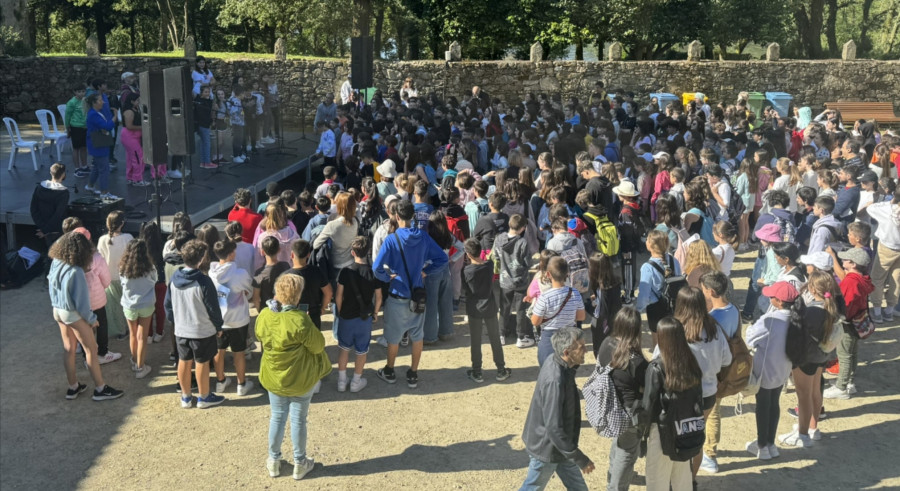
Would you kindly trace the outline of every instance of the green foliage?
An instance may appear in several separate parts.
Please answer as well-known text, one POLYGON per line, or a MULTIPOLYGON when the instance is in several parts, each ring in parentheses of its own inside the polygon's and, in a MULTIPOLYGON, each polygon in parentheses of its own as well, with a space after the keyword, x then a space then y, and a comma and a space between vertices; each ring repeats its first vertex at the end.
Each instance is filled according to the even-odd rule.
POLYGON ((2 45, 4 49, 4 53, 11 56, 32 56, 34 53, 27 45, 22 38, 21 33, 12 26, 0 26, 0 45, 2 45))

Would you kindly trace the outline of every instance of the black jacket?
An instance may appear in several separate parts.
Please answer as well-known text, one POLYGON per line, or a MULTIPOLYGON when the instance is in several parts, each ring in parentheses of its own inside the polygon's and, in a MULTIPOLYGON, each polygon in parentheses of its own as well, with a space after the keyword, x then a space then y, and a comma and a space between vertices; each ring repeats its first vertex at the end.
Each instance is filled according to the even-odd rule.
POLYGON ((496 235, 492 249, 492 254, 497 254, 500 266, 499 283, 501 288, 506 291, 525 291, 530 283, 532 275, 529 274, 529 258, 527 241, 522 234, 511 237, 507 232, 496 235))
MULTIPOLYGON (((626 370, 613 368, 611 376, 617 395, 625 408, 630 412, 634 409, 635 401, 640 401, 643 395, 646 371, 649 363, 641 354, 633 353, 626 370)), ((608 336, 602 343, 597 354, 597 366, 606 366, 612 361, 612 357, 618 345, 619 339, 608 336)))
POLYGON ((47 181, 43 181, 37 185, 34 191, 30 206, 30 213, 36 227, 46 234, 62 234, 62 223, 67 214, 67 208, 70 196, 68 188, 64 185, 47 181))
POLYGON ((207 98, 203 98, 199 95, 194 98, 194 122, 197 127, 206 128, 210 128, 212 124, 212 100, 207 98))
POLYGON ((522 437, 528 454, 543 462, 559 463, 571 458, 580 468, 588 463, 589 459, 578 447, 579 436, 581 427, 581 409, 579 392, 575 382, 575 374, 577 367, 570 367, 558 355, 554 354, 546 359, 541 367, 527 417, 522 437))

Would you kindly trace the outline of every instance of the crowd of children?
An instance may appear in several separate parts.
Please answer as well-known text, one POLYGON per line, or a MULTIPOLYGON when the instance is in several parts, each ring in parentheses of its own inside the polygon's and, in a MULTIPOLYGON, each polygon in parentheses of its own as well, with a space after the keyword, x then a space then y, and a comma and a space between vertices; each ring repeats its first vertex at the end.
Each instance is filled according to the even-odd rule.
MULTIPOLYGON (((490 342, 498 382, 511 377, 502 351, 509 340, 522 350, 535 346, 538 365, 555 356, 554 334, 589 321, 598 366, 610 365, 615 392, 635 422, 614 441, 610 461, 610 488, 627 489, 642 439, 648 439, 647 489, 688 489, 699 471, 718 472, 719 407, 738 343, 753 352, 751 384, 756 390, 757 438, 745 448, 763 461, 778 456, 778 446, 806 447, 821 439, 822 399, 848 398, 856 392, 859 342, 878 324, 893 320, 900 290, 900 197, 896 193, 900 135, 868 131, 870 122, 845 122, 831 110, 800 127, 796 117, 754 113, 746 99, 711 106, 701 93, 688 104, 638 106, 633 94, 622 91, 606 94, 600 83, 586 106, 577 98, 530 96, 520 104, 494 99, 480 89, 463 98, 420 97, 406 89, 387 97, 377 90, 369 104, 322 102, 318 154, 326 159, 323 183, 310 183, 300 192, 267 187, 268 201, 253 212, 251 192, 239 188, 224 237, 211 226, 194 231, 187 215, 175 216, 170 238, 161 249, 158 227, 136 239, 122 232, 125 217, 113 212, 97 247, 109 273, 94 275, 92 247, 71 225, 52 250, 51 295, 67 350, 76 338, 84 347, 99 399, 122 395, 103 383, 98 364, 115 360, 105 347, 107 332, 129 337, 135 377, 147 376, 146 345, 162 340, 161 307, 174 327, 172 359, 177 361, 182 407, 192 407, 192 385, 197 385, 199 408, 220 404, 231 381, 224 372, 226 350, 232 350, 238 396, 253 390, 245 363, 255 345, 252 312, 260 311, 255 330, 263 351, 259 381, 270 393, 274 425, 283 434, 285 405, 304 414, 325 373, 321 359, 303 361, 317 372, 285 374, 288 345, 310 343, 309 356, 319 356, 324 313, 333 313, 332 333, 339 347, 337 391, 357 393, 367 387, 364 368, 374 326, 383 307, 388 364, 376 375, 393 384, 397 345, 413 344, 413 365, 407 373, 407 385, 416 388, 422 348, 454 337, 453 314, 463 302, 471 340, 471 366, 464 373, 474 383, 483 383, 482 330, 490 342), (686 455, 669 439, 665 414, 674 394, 697 398, 700 449, 686 455), (775 435, 781 411, 778 398, 791 377, 796 388, 798 425, 789 435, 775 435), (755 263, 741 311, 730 277, 737 254, 753 253, 755 263), (86 291, 106 289, 106 312, 95 342, 87 338, 103 302, 84 301, 86 291), (641 314, 645 314, 653 342, 650 360, 640 350, 641 314), (832 387, 824 388, 824 370, 839 375, 832 387), (271 323, 291 325, 285 335, 271 330, 271 323), (355 356, 352 377, 346 374, 352 350, 355 356), (210 362, 214 364, 216 388, 210 386, 210 362)), ((212 107, 213 120, 231 121, 235 163, 258 147, 259 128, 271 128, 264 109, 278 87, 237 79, 228 100, 217 90, 212 107)), ((295 449, 295 476, 309 471, 304 449, 295 449)), ((277 475, 281 436, 270 450, 269 474, 277 475)), ((81 392, 68 356, 69 399, 81 392)), ((198 98, 210 97, 201 77, 198 98)))

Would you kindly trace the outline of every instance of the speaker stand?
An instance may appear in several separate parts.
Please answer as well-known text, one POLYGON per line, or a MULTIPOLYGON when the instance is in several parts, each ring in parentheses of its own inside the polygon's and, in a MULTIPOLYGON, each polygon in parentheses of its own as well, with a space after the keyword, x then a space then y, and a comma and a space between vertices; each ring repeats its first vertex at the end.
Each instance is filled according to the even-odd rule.
POLYGON ((284 127, 281 115, 281 111, 278 111, 277 115, 279 132, 278 143, 278 147, 268 148, 262 152, 267 156, 297 156, 296 150, 295 152, 289 152, 285 151, 284 136, 284 127), (272 153, 271 150, 278 150, 272 153))
MULTIPOLYGON (((301 135, 296 141, 305 141, 316 142, 316 140, 307 137, 306 131, 305 100, 305 96, 303 91, 300 91, 301 110, 300 111, 301 135)), ((315 131, 315 128, 312 129, 315 131)))

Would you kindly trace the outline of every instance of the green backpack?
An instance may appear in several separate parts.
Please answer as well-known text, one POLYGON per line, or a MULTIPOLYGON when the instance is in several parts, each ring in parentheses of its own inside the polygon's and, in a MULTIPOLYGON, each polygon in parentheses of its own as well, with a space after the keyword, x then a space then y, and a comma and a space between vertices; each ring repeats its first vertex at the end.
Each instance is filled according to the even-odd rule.
POLYGON ((608 256, 614 256, 618 254, 620 246, 618 231, 615 225, 609 219, 606 215, 599 216, 589 213, 585 213, 584 216, 591 218, 594 222, 596 226, 596 232, 595 236, 598 251, 608 256))

